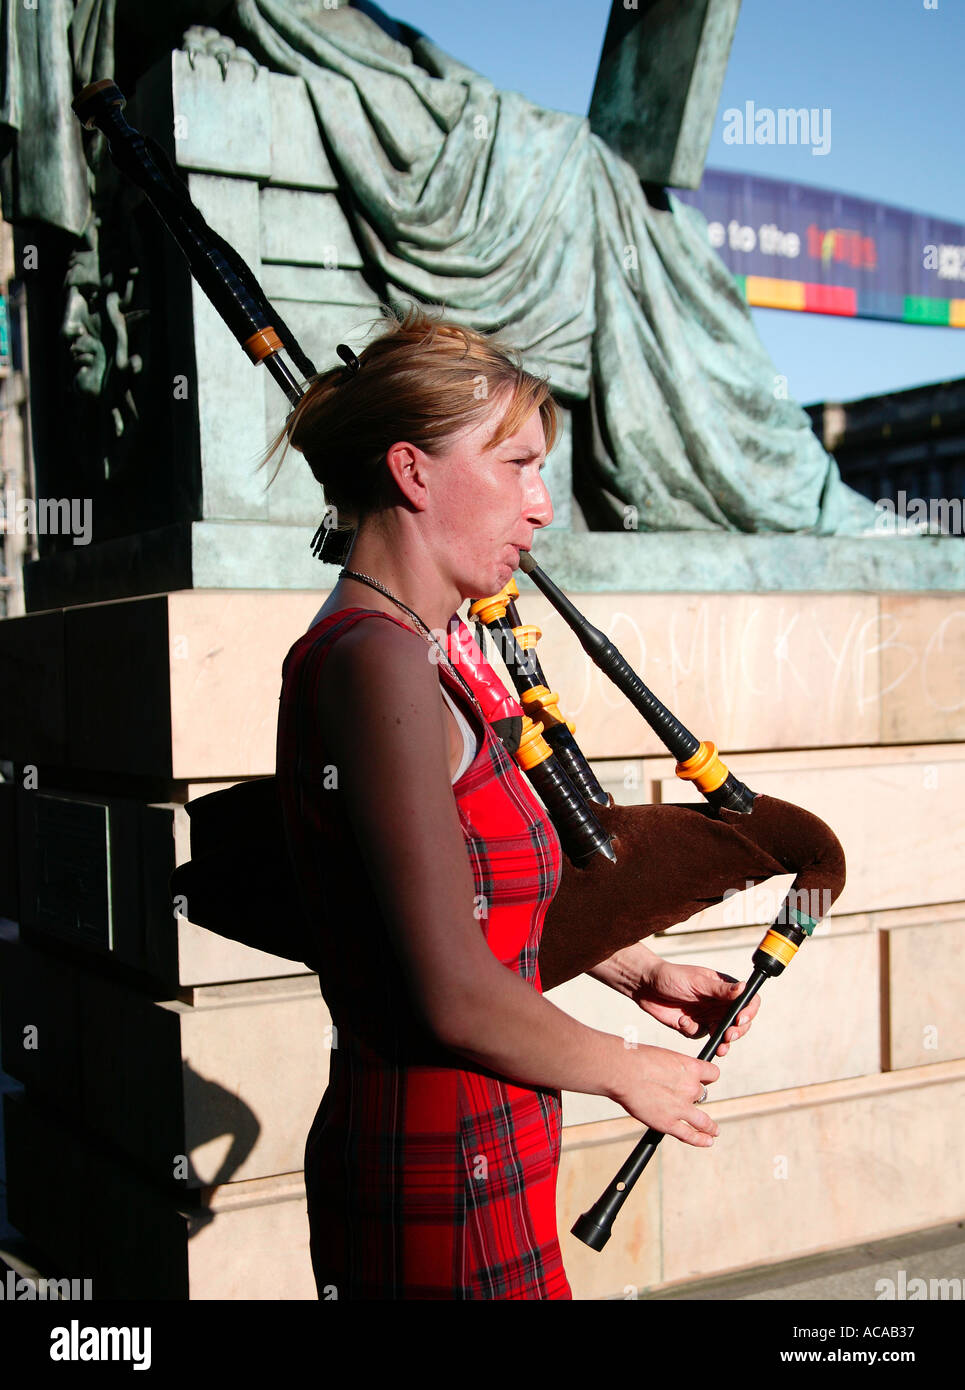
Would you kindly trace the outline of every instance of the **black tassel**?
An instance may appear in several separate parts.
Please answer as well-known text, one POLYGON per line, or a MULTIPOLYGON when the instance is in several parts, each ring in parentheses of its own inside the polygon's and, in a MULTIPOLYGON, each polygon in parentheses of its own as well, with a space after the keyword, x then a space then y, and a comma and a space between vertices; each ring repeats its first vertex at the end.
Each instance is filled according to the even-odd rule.
POLYGON ((323 521, 312 538, 311 547, 313 555, 324 563, 344 565, 357 532, 357 528, 339 529, 329 526, 323 521))

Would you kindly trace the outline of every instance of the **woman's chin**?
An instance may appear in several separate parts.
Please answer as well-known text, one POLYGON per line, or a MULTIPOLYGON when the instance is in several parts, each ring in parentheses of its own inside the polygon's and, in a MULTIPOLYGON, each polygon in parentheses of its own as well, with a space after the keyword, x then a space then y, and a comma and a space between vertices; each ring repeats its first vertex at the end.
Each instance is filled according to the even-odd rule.
POLYGON ((482 572, 467 596, 474 600, 490 597, 500 592, 508 583, 514 572, 513 567, 507 562, 500 562, 487 572, 482 572))

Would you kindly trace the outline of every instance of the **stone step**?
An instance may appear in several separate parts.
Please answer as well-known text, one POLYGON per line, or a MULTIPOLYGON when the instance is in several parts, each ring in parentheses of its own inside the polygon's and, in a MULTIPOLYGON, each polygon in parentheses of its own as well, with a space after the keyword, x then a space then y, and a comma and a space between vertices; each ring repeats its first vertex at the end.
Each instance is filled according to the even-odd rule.
POLYGON ((865 1243, 835 1251, 745 1271, 737 1275, 702 1281, 640 1297, 650 1301, 910 1301, 962 1299, 965 1280, 965 1220, 865 1243))

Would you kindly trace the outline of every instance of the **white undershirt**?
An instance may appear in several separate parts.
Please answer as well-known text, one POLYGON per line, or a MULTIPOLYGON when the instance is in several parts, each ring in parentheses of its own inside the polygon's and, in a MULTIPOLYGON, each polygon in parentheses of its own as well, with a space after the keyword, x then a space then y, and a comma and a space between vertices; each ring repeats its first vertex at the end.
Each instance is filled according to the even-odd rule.
POLYGON ((454 701, 444 685, 440 681, 440 689, 459 726, 463 736, 463 753, 456 771, 451 777, 451 785, 459 780, 476 756, 478 749, 477 737, 470 723, 454 701))

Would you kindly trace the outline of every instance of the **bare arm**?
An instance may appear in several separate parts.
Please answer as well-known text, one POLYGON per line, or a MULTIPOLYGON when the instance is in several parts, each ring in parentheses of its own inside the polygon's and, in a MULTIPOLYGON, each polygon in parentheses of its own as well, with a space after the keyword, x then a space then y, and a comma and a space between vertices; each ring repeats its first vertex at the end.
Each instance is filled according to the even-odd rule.
POLYGON ((456 1052, 521 1084, 610 1096, 640 1119, 692 1144, 709 1145, 717 1125, 693 1104, 702 1088, 720 1075, 717 1066, 661 1048, 624 1046, 624 1039, 583 1025, 547 1000, 493 955, 473 914, 475 885, 449 780, 448 735, 437 670, 422 639, 390 623, 362 623, 341 638, 327 659, 319 709, 349 819, 366 854, 370 877, 416 1008, 435 1037, 456 1052))

